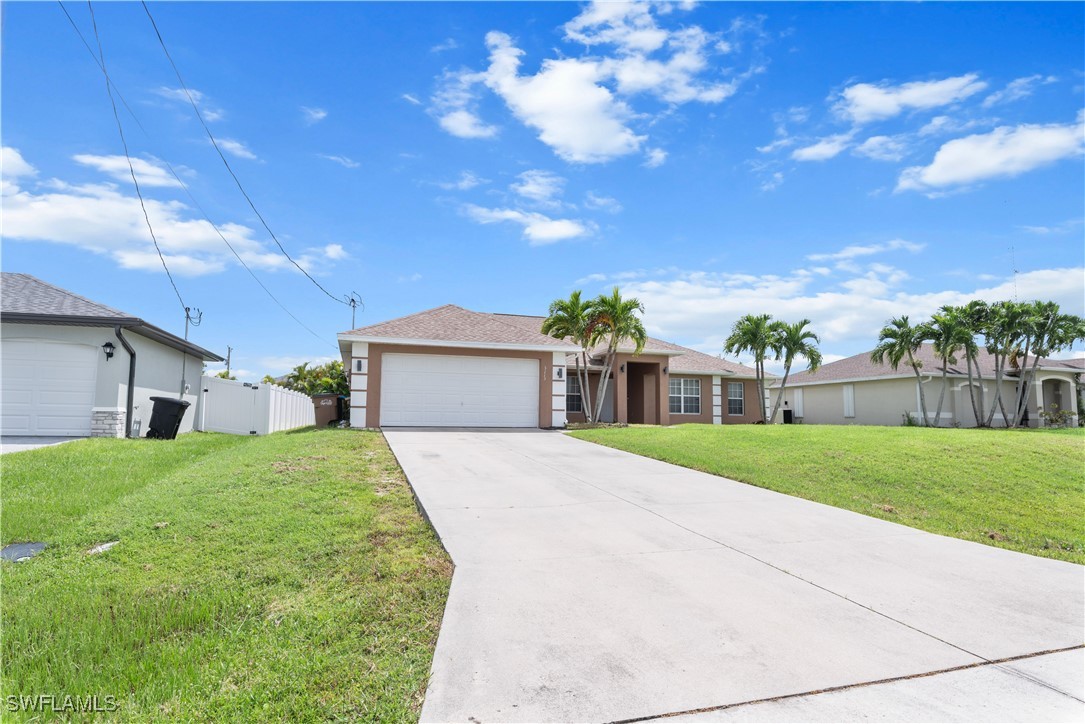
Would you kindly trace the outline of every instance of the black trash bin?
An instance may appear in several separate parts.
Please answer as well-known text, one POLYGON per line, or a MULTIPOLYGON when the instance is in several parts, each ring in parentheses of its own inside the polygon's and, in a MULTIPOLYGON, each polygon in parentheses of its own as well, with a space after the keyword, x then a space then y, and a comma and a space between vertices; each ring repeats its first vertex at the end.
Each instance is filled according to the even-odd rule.
POLYGON ((793 424, 793 411, 789 409, 785 409, 783 412, 783 424, 793 424))
POLYGON ((183 400, 159 396, 149 397, 153 404, 152 413, 147 434, 147 438, 166 439, 175 439, 185 412, 190 403, 183 400))

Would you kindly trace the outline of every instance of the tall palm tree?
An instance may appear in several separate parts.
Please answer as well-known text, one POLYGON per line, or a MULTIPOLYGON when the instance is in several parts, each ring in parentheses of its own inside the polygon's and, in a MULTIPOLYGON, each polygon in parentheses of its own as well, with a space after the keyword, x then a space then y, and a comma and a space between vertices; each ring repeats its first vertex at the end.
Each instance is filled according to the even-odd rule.
POLYGON ((774 334, 770 314, 745 315, 734 323, 730 336, 724 341, 724 353, 731 355, 747 353, 753 355, 758 398, 758 407, 762 424, 766 422, 765 405, 764 362, 769 352, 773 348, 774 334))
POLYGON ((926 340, 929 330, 923 325, 912 326, 907 315, 889 320, 880 332, 877 345, 871 354, 871 359, 874 363, 883 364, 888 361, 893 370, 897 370, 905 357, 916 377, 923 426, 930 425, 920 371, 923 362, 915 359, 915 354, 926 340))
POLYGON ((1002 384, 1010 357, 1019 351, 1026 319, 1028 315, 1028 305, 1011 301, 1001 301, 990 305, 984 332, 986 349, 994 358, 994 378, 995 394, 987 413, 986 426, 992 425, 995 411, 1001 409, 1004 425, 1009 426, 1011 422, 1002 397, 1002 384))
POLYGON ((568 299, 557 299, 550 304, 547 317, 544 321, 541 330, 543 334, 560 339, 568 339, 581 348, 580 354, 576 356, 576 372, 581 392, 582 408, 587 422, 593 422, 594 419, 588 384, 588 375, 587 350, 591 345, 588 332, 591 319, 591 301, 583 300, 581 290, 574 290, 568 299))
POLYGON ((1034 383, 1037 369, 1040 359, 1072 347, 1075 342, 1085 338, 1085 321, 1075 315, 1062 314, 1058 303, 1037 301, 1028 305, 1028 313, 1023 321, 1024 343, 1023 359, 1030 364, 1030 368, 1021 370, 1018 392, 1012 423, 1013 427, 1019 424, 1027 405, 1028 390, 1034 383))
POLYGON ((776 354, 775 360, 784 360, 784 373, 778 395, 769 420, 775 420, 784 397, 789 374, 796 357, 801 356, 807 360, 809 371, 814 372, 821 366, 822 356, 817 346, 820 342, 818 335, 805 327, 811 323, 809 319, 804 319, 797 323, 789 324, 781 321, 773 324, 774 332, 773 348, 776 354))
POLYGON ((614 287, 610 295, 602 295, 589 302, 589 321, 587 330, 588 340, 592 347, 600 343, 605 343, 604 363, 596 398, 595 410, 600 412, 603 408, 609 380, 620 345, 627 340, 634 343, 634 355, 639 355, 647 340, 647 335, 639 315, 644 313, 643 304, 636 298, 623 299, 618 287, 614 287))
POLYGON ((948 385, 948 365, 957 363, 956 354, 972 342, 972 336, 960 316, 951 312, 943 311, 935 314, 930 322, 924 326, 933 345, 934 354, 941 362, 941 387, 934 422, 935 427, 940 426, 941 415, 948 385))
POLYGON ((945 306, 941 308, 943 312, 956 316, 968 332, 968 341, 964 349, 966 358, 970 398, 977 427, 985 427, 985 422, 982 412, 985 408, 984 399, 982 371, 978 362, 978 354, 979 346, 976 342, 976 337, 982 333, 989 315, 988 305, 983 300, 973 300, 962 306, 958 307, 945 306), (973 379, 973 369, 975 371, 976 383, 973 379))

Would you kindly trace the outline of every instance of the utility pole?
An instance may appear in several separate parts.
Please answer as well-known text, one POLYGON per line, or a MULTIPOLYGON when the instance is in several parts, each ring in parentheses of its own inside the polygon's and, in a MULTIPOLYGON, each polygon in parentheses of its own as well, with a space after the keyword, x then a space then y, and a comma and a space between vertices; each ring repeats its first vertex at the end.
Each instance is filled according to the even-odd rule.
POLYGON ((361 299, 360 295, 356 292, 353 292, 345 298, 347 305, 351 307, 352 313, 351 329, 356 328, 355 313, 358 306, 361 305, 364 312, 364 304, 361 299))
POLYGON ((228 354, 226 360, 226 368, 227 378, 231 377, 230 376, 231 357, 232 351, 232 347, 228 346, 228 354))
MULTIPOLYGON (((185 329, 184 338, 187 343, 190 324, 193 328, 199 326, 202 322, 202 311, 197 308, 185 307, 185 329)), ((186 379, 187 373, 187 361, 188 353, 184 352, 182 356, 182 372, 180 386, 180 398, 183 399, 188 387, 186 379)))

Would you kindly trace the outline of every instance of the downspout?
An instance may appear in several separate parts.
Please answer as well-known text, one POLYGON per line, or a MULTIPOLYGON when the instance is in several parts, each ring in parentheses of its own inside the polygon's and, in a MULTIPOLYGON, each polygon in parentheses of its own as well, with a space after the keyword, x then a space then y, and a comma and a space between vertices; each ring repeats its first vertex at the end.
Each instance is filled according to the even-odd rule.
POLYGON ((126 438, 132 438, 132 429, 134 405, 134 388, 136 365, 136 352, 122 334, 121 325, 114 325, 115 335, 128 353, 130 357, 127 390, 125 433, 126 438))

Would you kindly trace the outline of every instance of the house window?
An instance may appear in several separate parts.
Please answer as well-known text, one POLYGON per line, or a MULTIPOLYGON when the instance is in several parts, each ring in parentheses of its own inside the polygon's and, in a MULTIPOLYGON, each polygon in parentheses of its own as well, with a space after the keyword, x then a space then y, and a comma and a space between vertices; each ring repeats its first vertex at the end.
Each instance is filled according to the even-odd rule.
POLYGON ((673 414, 700 414, 700 379, 676 378, 669 379, 669 411, 673 414))
POLYGON ((728 382, 728 415, 740 416, 744 414, 744 385, 740 382, 728 382))
POLYGON ((843 387, 843 395, 844 417, 847 418, 855 418, 854 399, 854 384, 845 384, 843 387))
POLYGON ((580 380, 576 377, 568 376, 566 379, 566 412, 582 412, 583 410, 580 380))

